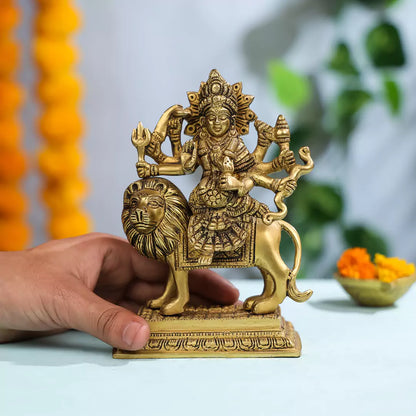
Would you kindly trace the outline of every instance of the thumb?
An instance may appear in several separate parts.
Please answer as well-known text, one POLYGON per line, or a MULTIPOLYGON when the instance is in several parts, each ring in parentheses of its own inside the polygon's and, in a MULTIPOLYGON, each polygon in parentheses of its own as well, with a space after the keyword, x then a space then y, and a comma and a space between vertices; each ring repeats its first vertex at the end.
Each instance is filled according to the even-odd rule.
POLYGON ((121 307, 104 300, 86 288, 82 288, 80 293, 79 302, 72 304, 68 313, 68 323, 70 327, 90 334, 98 338, 112 346, 122 349, 131 351, 143 348, 149 339, 150 331, 148 324, 144 319, 121 307))

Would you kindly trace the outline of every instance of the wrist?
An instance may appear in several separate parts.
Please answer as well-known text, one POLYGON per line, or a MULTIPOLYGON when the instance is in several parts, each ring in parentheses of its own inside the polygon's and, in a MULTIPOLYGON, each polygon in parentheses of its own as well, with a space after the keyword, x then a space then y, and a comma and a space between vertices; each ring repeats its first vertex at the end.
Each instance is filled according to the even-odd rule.
POLYGON ((150 167, 150 176, 158 176, 159 174, 159 165, 155 164, 151 164, 150 167))
POLYGON ((271 185, 271 190, 276 193, 279 191, 279 188, 282 180, 280 179, 274 179, 271 185))

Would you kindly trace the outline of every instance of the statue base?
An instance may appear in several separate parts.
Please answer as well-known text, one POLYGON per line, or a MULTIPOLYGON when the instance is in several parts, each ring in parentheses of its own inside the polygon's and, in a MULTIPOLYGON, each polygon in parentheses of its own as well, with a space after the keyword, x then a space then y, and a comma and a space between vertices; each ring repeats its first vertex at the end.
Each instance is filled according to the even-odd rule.
POLYGON ((187 307, 183 314, 174 316, 163 316, 157 311, 142 306, 137 314, 144 318, 149 324, 151 332, 150 339, 144 348, 137 351, 113 350, 113 358, 127 359, 148 358, 232 357, 299 357, 301 353, 301 343, 300 338, 290 322, 284 320, 280 313, 280 307, 275 313, 263 315, 255 315, 244 310, 241 304, 229 306, 203 307, 187 307))

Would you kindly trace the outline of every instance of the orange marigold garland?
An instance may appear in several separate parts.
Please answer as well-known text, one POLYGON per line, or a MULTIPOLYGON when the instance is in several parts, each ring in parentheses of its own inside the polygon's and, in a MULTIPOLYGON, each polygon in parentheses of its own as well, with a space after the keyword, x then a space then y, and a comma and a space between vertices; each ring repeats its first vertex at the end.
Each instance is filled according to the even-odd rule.
POLYGON ((25 173, 27 163, 26 156, 21 147, 22 127, 18 117, 18 113, 23 102, 24 98, 23 90, 16 80, 20 59, 20 48, 18 43, 14 38, 14 31, 20 19, 20 10, 15 0, 0 0, 0 7, 0 250, 19 250, 26 247, 30 239, 30 228, 25 219, 28 201, 21 189, 20 182, 25 173))
POLYGON ((388 258, 382 254, 376 253, 375 256, 374 265, 371 261, 370 256, 365 248, 351 248, 344 251, 337 263, 338 270, 341 276, 356 279, 360 279, 364 280, 369 279, 377 279, 386 282, 391 282, 401 277, 411 276, 415 272, 415 266, 411 263, 406 263, 405 260, 397 258, 388 258))
POLYGON ((43 106, 43 111, 38 120, 39 131, 44 140, 44 145, 38 156, 39 168, 45 179, 45 184, 41 193, 43 201, 49 209, 51 214, 47 229, 52 238, 64 238, 85 233, 90 230, 90 219, 82 210, 81 205, 87 192, 87 185, 80 173, 84 160, 79 144, 84 128, 84 121, 79 112, 78 104, 82 96, 82 83, 73 71, 79 57, 78 50, 70 41, 70 36, 80 27, 80 15, 70 0, 37 0, 38 10, 35 20, 35 37, 33 47, 34 58, 39 70, 40 78, 36 88, 37 95, 43 106))

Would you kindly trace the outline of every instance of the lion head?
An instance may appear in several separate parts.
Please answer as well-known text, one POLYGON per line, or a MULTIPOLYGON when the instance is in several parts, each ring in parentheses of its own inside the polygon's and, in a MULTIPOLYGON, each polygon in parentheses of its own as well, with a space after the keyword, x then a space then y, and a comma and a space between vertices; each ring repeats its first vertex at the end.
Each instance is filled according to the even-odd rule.
POLYGON ((175 249, 181 237, 186 231, 190 215, 190 209, 184 196, 174 184, 164 178, 147 178, 131 183, 124 193, 122 218, 123 228, 130 243, 144 256, 155 259, 162 260, 175 249))

